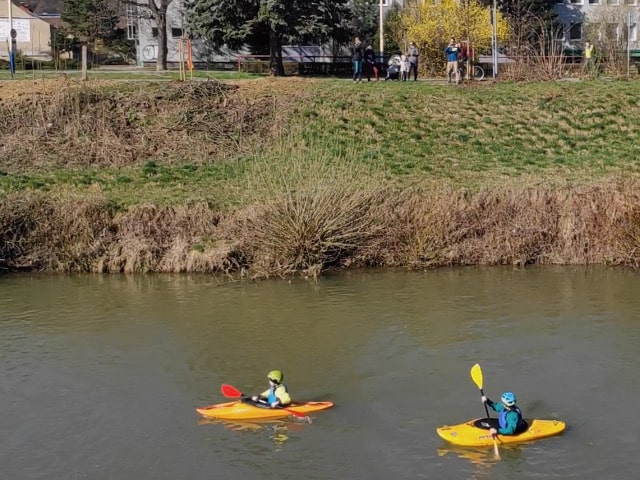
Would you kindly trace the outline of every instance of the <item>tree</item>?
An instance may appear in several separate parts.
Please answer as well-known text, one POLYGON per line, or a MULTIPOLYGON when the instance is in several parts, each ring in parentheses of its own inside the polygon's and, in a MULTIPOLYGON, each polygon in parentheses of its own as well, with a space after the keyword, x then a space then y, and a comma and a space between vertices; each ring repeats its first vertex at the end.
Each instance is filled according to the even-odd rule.
POLYGON ((394 3, 391 9, 389 10, 384 19, 384 37, 385 53, 388 58, 391 55, 400 53, 406 49, 400 47, 406 43, 405 33, 403 27, 401 10, 398 4, 394 3))
POLYGON ((341 26, 347 13, 347 0, 318 0, 314 1, 302 0, 187 0, 187 17, 191 35, 204 41, 219 50, 224 44, 230 48, 238 49, 242 47, 260 31, 267 29, 270 60, 270 68, 272 75, 283 75, 282 46, 287 43, 314 41, 323 42, 329 39, 335 31, 337 25, 341 26))
MULTIPOLYGON (((520 53, 532 45, 536 43, 543 32, 540 30, 549 30, 556 16, 554 9, 555 0, 497 0, 496 3, 498 8, 507 20, 509 27, 509 37, 511 45, 520 53)), ((487 6, 493 6, 493 0, 482 0, 482 3, 487 6)))
POLYGON ((379 2, 370 0, 352 0, 348 5, 349 10, 346 25, 352 36, 359 36, 363 41, 372 42, 377 33, 379 22, 379 2))
POLYGON ((167 70, 168 45, 167 26, 167 12, 169 6, 174 0, 122 0, 124 4, 133 5, 145 12, 143 16, 155 22, 158 30, 158 54, 156 62, 156 71, 162 71, 167 70))
MULTIPOLYGON (((401 27, 406 33, 407 39, 416 43, 424 59, 422 63, 427 65, 431 68, 441 71, 444 63, 443 49, 447 45, 449 38, 453 37, 470 43, 476 51, 487 50, 491 47, 492 30, 489 11, 479 0, 442 0, 437 3, 418 0, 407 0, 401 14, 401 27)), ((498 13, 498 38, 506 38, 507 32, 507 24, 502 15, 498 13)))
POLYGON ((106 39, 114 36, 118 25, 118 8, 115 0, 66 0, 63 5, 63 9, 61 13, 62 20, 67 23, 66 32, 74 36, 82 42, 89 43, 94 42, 99 39, 106 39))

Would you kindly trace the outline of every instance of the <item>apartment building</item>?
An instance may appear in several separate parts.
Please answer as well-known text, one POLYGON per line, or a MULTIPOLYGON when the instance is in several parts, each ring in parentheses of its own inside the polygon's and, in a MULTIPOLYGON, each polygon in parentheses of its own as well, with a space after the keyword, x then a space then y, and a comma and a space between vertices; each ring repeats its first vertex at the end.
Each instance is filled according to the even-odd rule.
POLYGON ((580 48, 586 39, 594 42, 602 38, 585 38, 589 36, 614 36, 619 40, 629 41, 630 49, 638 49, 640 46, 638 42, 637 24, 640 10, 640 0, 557 0, 554 9, 557 15, 558 22, 564 26, 564 33, 565 43, 569 46, 580 48), (586 28, 590 25, 600 24, 601 28, 586 28))

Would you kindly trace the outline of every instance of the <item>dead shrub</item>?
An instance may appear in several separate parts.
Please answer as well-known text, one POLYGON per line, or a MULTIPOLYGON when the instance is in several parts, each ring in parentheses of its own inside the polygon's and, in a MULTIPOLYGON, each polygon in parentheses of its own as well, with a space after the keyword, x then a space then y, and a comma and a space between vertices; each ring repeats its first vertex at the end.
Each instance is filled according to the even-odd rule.
POLYGON ((372 194, 364 192, 335 189, 328 185, 319 185, 317 189, 310 191, 294 191, 278 196, 263 204, 253 207, 244 221, 244 244, 248 257, 252 259, 252 277, 285 276, 301 272, 314 277, 327 268, 335 268, 350 262, 357 251, 367 245, 378 232, 377 220, 371 215, 372 194))
POLYGON ((373 257, 368 259, 368 264, 390 266, 394 267, 405 266, 412 268, 425 268, 450 264, 449 251, 450 243, 449 236, 454 224, 452 217, 458 197, 464 193, 439 190, 411 190, 404 192, 386 192, 384 202, 380 204, 376 212, 376 216, 384 227, 384 233, 372 251, 373 257))
POLYGON ((49 197, 42 194, 21 194, 6 197, 0 200, 0 256, 4 257, 7 264, 12 270, 42 270, 58 272, 82 272, 91 271, 93 264, 111 241, 109 228, 113 207, 108 201, 101 197, 63 200, 49 197))
POLYGON ((58 272, 190 272, 239 274, 247 271, 253 279, 298 274, 317 276, 327 269, 366 266, 425 268, 454 265, 614 264, 640 268, 640 192, 638 181, 606 182, 581 186, 504 186, 473 192, 442 187, 402 191, 358 188, 352 177, 331 177, 328 172, 318 171, 294 188, 277 190, 243 210, 221 214, 205 203, 169 206, 140 205, 122 212, 101 197, 87 198, 57 197, 26 193, 0 197, 0 269, 5 270, 38 270, 58 272))

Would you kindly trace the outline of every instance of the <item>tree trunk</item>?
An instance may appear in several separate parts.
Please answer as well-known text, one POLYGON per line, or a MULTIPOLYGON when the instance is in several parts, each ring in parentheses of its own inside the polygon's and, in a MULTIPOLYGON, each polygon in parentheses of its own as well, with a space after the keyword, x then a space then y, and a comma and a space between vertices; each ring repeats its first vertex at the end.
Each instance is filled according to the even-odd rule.
POLYGON ((282 58, 282 43, 280 38, 278 34, 271 29, 269 33, 270 49, 270 70, 272 76, 284 76, 284 68, 282 58))
POLYGON ((156 61, 156 71, 166 71, 167 69, 168 46, 167 31, 167 24, 166 5, 163 10, 155 13, 156 18, 156 22, 158 26, 158 55, 156 61))
POLYGON ((174 0, 148 0, 147 4, 137 0, 124 0, 127 2, 142 8, 148 7, 151 12, 151 17, 156 23, 158 30, 158 55, 156 61, 156 71, 163 71, 167 70, 168 45, 167 26, 167 12, 169 4, 174 0))

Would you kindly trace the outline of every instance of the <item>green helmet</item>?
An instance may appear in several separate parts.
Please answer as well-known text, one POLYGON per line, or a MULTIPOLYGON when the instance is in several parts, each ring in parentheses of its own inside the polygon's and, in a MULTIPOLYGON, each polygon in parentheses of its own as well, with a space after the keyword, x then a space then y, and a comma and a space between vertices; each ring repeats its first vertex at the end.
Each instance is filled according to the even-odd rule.
POLYGON ((271 381, 275 383, 279 384, 282 382, 283 378, 283 374, 281 371, 277 370, 273 370, 268 373, 267 378, 271 381))

